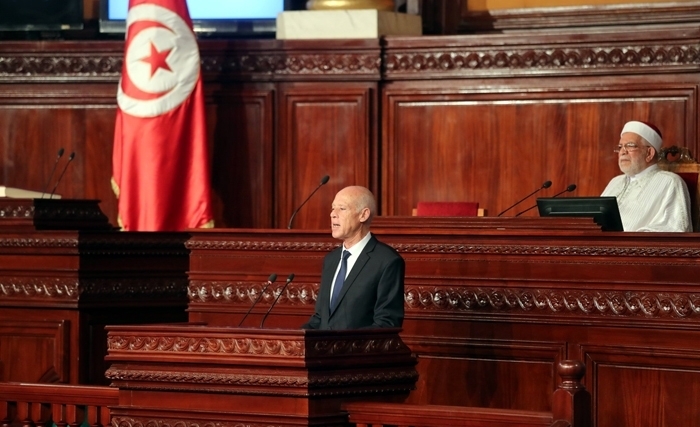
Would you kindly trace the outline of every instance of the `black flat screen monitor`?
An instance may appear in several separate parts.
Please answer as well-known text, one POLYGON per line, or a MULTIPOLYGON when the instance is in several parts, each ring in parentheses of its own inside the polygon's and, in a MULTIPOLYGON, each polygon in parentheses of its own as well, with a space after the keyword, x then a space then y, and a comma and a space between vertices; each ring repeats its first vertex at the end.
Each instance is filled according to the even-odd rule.
POLYGON ((538 210, 541 217, 590 217, 601 227, 603 231, 623 231, 623 227, 616 198, 617 197, 571 197, 567 198, 538 198, 537 201, 538 210))

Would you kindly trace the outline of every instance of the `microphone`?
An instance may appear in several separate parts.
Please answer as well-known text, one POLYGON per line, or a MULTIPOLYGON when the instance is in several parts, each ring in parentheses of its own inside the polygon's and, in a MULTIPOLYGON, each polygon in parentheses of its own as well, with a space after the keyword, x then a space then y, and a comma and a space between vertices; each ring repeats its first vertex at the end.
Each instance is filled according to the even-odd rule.
POLYGON ((320 187, 326 184, 329 180, 329 177, 330 176, 326 175, 321 179, 320 183, 301 205, 293 212, 288 223, 288 229, 292 229, 292 223, 294 218, 298 212, 307 202, 315 193, 320 187))
POLYGON ((261 298, 264 293, 270 285, 276 281, 277 277, 277 275, 273 273, 269 276, 268 280, 263 289, 241 320, 238 325, 240 327, 243 322, 250 313, 255 305, 256 305, 261 298))
POLYGON ((520 200, 497 215, 497 217, 499 217, 504 213, 511 209, 522 202, 536 193, 542 189, 545 189, 550 187, 552 183, 552 182, 548 180, 543 183, 541 187, 537 189, 520 200))
POLYGON ((58 178, 54 187, 53 188, 49 198, 52 199, 55 192, 57 188, 69 165, 75 157, 75 152, 71 152, 71 153, 61 173, 58 178))
POLYGON ((292 282, 295 276, 292 272, 287 278, 286 282, 283 286, 279 293, 274 300, 267 311, 260 324, 260 328, 263 328, 263 325, 266 319, 270 313, 272 309, 277 302, 280 297, 284 292, 284 291, 288 285, 292 282))
MULTIPOLYGON (((553 196, 551 197, 553 198, 557 197, 565 192, 570 192, 575 190, 576 189, 576 185, 574 184, 570 184, 566 189, 560 192, 553 196)), ((536 207, 537 207, 537 203, 529 208, 517 214, 516 217, 536 207)))
POLYGON ((57 157, 48 180, 47 181, 43 191, 42 194, 41 198, 43 199, 45 194, 47 191, 50 184, 50 182, 56 170, 58 162, 64 153, 65 149, 61 147, 58 151, 57 153, 57 157))

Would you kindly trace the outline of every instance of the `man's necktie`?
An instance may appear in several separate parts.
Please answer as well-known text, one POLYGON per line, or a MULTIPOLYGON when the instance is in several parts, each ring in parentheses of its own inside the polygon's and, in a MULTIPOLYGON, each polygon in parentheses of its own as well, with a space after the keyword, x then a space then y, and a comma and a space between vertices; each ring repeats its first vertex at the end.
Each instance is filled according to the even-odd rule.
POLYGON ((343 250, 340 269, 336 278, 331 299, 331 312, 335 310, 338 300, 341 291, 344 283, 347 272, 347 260, 350 255, 350 251, 343 250))

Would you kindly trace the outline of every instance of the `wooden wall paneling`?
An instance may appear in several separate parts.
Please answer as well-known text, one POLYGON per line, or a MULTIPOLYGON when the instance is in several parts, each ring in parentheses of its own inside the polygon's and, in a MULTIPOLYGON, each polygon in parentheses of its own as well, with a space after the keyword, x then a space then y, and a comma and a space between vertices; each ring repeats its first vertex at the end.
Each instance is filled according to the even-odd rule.
POLYGON ((261 228, 268 228, 274 225, 273 210, 274 190, 273 186, 274 170, 273 161, 275 106, 275 86, 270 83, 227 85, 219 85, 212 83, 206 86, 208 94, 207 111, 207 123, 209 128, 212 162, 212 192, 216 227, 261 228))
POLYGON ((593 413, 594 423, 597 427, 610 427, 624 425, 633 425, 642 427, 673 426, 688 424, 688 420, 700 419, 700 409, 697 404, 700 397, 700 354, 697 349, 682 350, 677 348, 653 348, 634 346, 628 346, 623 343, 610 343, 610 345, 585 345, 581 348, 587 368, 589 380, 587 387, 594 397, 593 413))
POLYGON ((279 191, 275 213, 277 227, 286 227, 292 213, 311 193, 319 184, 324 175, 330 175, 329 181, 304 207, 295 218, 292 227, 298 229, 327 229, 330 207, 337 191, 348 185, 363 185, 375 190, 373 175, 377 149, 376 122, 377 84, 372 82, 318 83, 286 83, 279 86, 279 136, 276 150, 276 180, 279 191))
POLYGON ((19 310, 9 310, 3 309, 0 322, 0 381, 45 383, 50 382, 68 382, 71 378, 71 364, 69 360, 72 354, 70 350, 72 333, 76 332, 75 327, 71 332, 71 325, 76 323, 68 317, 63 319, 54 317, 53 319, 37 317, 30 319, 20 315, 19 310), (28 358, 17 357, 19 354, 26 354, 28 358))
POLYGON ((93 84, 0 84, 0 147, 5 155, 1 167, 2 185, 13 186, 42 192, 48 186, 48 193, 52 190, 71 153, 75 151, 75 158, 68 167, 55 192, 67 198, 100 199, 103 212, 109 217, 111 223, 116 225, 116 199, 111 189, 111 168, 115 113, 115 87, 110 84, 103 85, 93 84), (54 176, 49 179, 60 147, 66 149, 54 176))
MULTIPOLYGON (((697 114, 697 77, 689 76, 686 81, 668 83, 664 76, 645 77, 620 82, 606 77, 566 79, 566 90, 562 92, 560 79, 482 80, 445 81, 430 83, 420 81, 391 83, 384 87, 382 180, 385 197, 384 213, 390 215, 409 215, 419 201, 476 201, 492 215, 496 215, 550 179, 553 187, 539 192, 538 196, 547 197, 559 193, 572 183, 578 186, 573 196, 599 195, 612 177, 620 173, 612 147, 617 144, 621 127, 627 120, 640 119, 659 123, 667 145, 687 146, 694 152, 699 142, 694 134, 697 114)), ((534 197, 505 214, 511 216, 535 204, 534 197)), ((537 216, 537 211, 532 209, 525 216, 537 216)))
MULTIPOLYGON (((567 351, 565 342, 547 341, 536 341, 489 339, 472 339, 470 332, 472 324, 460 322, 464 333, 447 336, 437 336, 413 335, 409 332, 404 332, 401 337, 418 357, 418 370, 420 374, 416 389, 409 397, 406 403, 521 409, 544 411, 551 411, 551 395, 556 386, 556 364, 564 359, 567 351), (444 391, 451 390, 451 394, 444 391)), ((411 320, 407 329, 412 329, 411 320)))

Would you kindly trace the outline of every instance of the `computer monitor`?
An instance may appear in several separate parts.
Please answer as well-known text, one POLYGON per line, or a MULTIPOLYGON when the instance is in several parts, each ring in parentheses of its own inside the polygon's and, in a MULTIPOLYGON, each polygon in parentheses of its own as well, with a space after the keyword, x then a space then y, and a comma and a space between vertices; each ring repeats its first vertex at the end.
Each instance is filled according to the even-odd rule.
POLYGON ((616 198, 617 197, 570 197, 568 198, 538 198, 537 201, 538 210, 541 217, 549 216, 556 217, 591 217, 597 224, 601 226, 603 231, 623 231, 623 227, 616 198))

